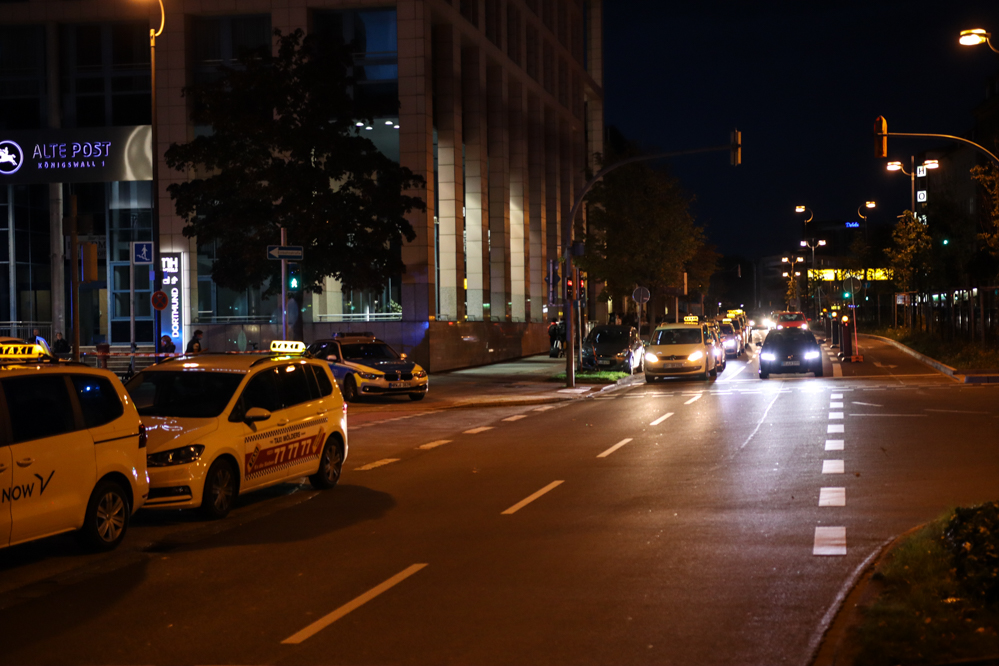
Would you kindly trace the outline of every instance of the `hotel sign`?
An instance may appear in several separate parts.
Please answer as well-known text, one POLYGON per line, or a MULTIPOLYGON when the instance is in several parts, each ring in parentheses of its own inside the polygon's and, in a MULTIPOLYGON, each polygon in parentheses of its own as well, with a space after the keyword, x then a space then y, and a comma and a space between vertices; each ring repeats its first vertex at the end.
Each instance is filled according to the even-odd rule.
POLYGON ((168 301, 161 320, 159 335, 168 335, 178 349, 184 349, 183 322, 183 308, 184 276, 182 269, 182 253, 160 253, 161 260, 162 282, 158 289, 167 295, 168 301))
POLYGON ((0 131, 0 184, 16 184, 133 181, 152 180, 151 126, 141 126, 31 131, 0 131))
POLYGON ((808 269, 808 276, 809 280, 833 282, 839 282, 850 279, 855 279, 865 281, 887 281, 892 279, 892 273, 891 269, 885 268, 869 268, 865 269, 808 269))

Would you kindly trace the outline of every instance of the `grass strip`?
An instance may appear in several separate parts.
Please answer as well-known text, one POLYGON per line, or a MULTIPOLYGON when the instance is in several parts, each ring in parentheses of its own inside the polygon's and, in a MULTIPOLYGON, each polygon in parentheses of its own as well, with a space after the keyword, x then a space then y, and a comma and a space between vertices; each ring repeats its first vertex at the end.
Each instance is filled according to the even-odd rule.
MULTIPOLYGON (((576 380, 584 383, 605 384, 612 384, 623 378, 628 377, 628 373, 616 371, 588 371, 578 370, 575 374, 576 380)), ((566 373, 562 372, 551 377, 548 381, 557 382, 565 382, 567 377, 566 373)))
POLYGON ((874 600, 860 609, 860 622, 851 629, 848 639, 855 655, 854 666, 892 666, 898 664, 938 664, 999 654, 999 608, 989 607, 957 580, 952 556, 944 540, 944 531, 954 512, 949 512, 906 538, 886 556, 872 576, 871 583, 876 594, 874 600))

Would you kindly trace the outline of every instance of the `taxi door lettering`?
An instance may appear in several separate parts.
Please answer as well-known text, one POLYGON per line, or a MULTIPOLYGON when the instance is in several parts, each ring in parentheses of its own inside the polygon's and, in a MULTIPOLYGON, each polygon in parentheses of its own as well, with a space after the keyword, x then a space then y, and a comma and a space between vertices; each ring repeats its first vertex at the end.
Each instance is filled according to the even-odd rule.
POLYGON ((9 491, 7 489, 3 489, 2 498, 4 502, 16 501, 25 498, 30 498, 32 495, 34 487, 34 483, 29 484, 12 486, 9 491))
POLYGON ((45 490, 51 481, 54 474, 54 469, 49 475, 47 479, 43 479, 41 475, 36 473, 35 476, 39 479, 40 485, 40 491, 39 495, 44 494, 45 490))

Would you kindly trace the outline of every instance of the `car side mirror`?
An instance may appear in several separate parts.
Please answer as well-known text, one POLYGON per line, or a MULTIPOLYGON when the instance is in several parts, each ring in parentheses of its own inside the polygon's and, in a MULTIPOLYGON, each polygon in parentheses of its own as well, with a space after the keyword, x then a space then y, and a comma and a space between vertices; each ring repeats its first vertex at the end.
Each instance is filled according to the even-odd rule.
POLYGON ((403 360, 404 360, 407 358, 407 354, 403 353, 400 354, 400 359, 403 360))
POLYGON ((271 412, 265 409, 258 407, 253 407, 246 412, 243 418, 243 422, 250 423, 264 421, 271 418, 271 412))

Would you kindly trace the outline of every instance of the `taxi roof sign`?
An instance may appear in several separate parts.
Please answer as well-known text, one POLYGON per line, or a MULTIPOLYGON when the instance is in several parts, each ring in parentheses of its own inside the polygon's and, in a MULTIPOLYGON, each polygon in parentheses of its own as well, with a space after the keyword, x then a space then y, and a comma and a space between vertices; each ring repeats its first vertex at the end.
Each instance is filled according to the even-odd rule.
POLYGON ((284 353, 295 353, 302 354, 306 352, 306 346, 304 342, 294 341, 275 340, 271 342, 270 349, 271 352, 284 353))
POLYGON ((50 356, 49 352, 42 345, 30 343, 15 343, 13 344, 0 344, 0 361, 20 360, 35 360, 41 358, 45 358, 50 356))
POLYGON ((696 324, 700 322, 700 319, 698 315, 688 315, 684 317, 684 323, 691 324, 696 324))

